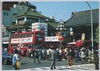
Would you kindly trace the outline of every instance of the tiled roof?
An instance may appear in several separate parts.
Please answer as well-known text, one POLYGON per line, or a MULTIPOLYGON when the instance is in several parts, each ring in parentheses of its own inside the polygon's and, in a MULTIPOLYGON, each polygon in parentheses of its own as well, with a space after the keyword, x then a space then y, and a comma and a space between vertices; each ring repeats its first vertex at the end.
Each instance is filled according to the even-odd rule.
POLYGON ((22 16, 30 16, 43 18, 49 18, 41 14, 36 11, 33 11, 29 9, 25 10, 25 11, 18 14, 19 15, 12 16, 16 18, 22 16))
POLYGON ((20 25, 13 25, 9 27, 7 27, 7 30, 9 31, 18 30, 16 29, 21 29, 26 28, 24 29, 28 28, 28 25, 22 24, 18 24, 20 25))
POLYGON ((45 22, 48 23, 48 28, 50 29, 54 29, 58 28, 59 23, 57 22, 45 22))
MULTIPOLYGON (((89 10, 85 11, 77 12, 73 12, 73 14, 70 19, 65 22, 65 26, 68 27, 74 27, 83 26, 87 26, 91 25, 91 11, 89 10)), ((92 9, 93 19, 93 23, 94 25, 99 23, 99 9, 94 9, 93 11, 92 9)))

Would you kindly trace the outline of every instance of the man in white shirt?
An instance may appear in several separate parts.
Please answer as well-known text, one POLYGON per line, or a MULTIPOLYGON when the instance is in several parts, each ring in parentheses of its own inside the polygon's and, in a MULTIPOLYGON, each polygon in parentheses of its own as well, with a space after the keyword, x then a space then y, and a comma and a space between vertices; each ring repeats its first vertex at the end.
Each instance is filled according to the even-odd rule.
POLYGON ((84 51, 82 49, 81 54, 82 64, 85 63, 85 56, 86 56, 84 51))
POLYGON ((51 64, 51 68, 49 69, 53 70, 53 68, 56 69, 55 64, 56 62, 55 57, 56 53, 55 55, 55 49, 52 48, 51 51, 52 49, 51 54, 51 62, 52 60, 51 64))
POLYGON ((47 49, 47 61, 49 59, 49 55, 50 55, 49 49, 47 49))

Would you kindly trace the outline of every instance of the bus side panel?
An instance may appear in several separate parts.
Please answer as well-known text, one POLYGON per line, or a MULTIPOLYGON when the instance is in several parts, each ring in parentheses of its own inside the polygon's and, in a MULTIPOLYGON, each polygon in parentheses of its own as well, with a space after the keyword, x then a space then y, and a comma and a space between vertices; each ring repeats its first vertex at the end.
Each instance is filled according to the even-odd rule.
POLYGON ((25 47, 21 49, 21 55, 27 55, 27 47, 25 47))
POLYGON ((8 54, 11 54, 12 48, 11 49, 11 44, 12 34, 10 38, 9 49, 8 54))
POLYGON ((34 33, 33 40, 33 44, 35 44, 36 33, 34 33))

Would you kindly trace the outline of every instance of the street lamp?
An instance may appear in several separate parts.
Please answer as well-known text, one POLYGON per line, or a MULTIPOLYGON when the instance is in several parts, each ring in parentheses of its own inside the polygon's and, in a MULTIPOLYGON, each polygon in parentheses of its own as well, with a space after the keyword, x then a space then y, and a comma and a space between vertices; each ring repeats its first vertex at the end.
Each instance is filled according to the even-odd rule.
MULTIPOLYGON (((56 30, 60 30, 60 36, 62 36, 62 30, 66 30, 66 28, 64 28, 64 21, 62 20, 61 19, 58 26, 58 28, 56 28, 56 30)), ((60 46, 62 46, 62 42, 60 42, 60 46)))
POLYGON ((86 2, 91 10, 91 35, 92 47, 92 54, 93 52, 93 25, 92 18, 93 20, 92 13, 92 9, 89 3, 86 1, 86 2))

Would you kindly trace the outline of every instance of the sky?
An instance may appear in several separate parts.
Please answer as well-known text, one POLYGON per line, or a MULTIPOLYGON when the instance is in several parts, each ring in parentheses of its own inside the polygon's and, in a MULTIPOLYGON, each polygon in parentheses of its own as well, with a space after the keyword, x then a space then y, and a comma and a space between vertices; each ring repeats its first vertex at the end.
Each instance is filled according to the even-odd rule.
MULTIPOLYGON (((87 1, 64 1, 56 2, 58 1, 53 1, 45 2, 47 1, 43 2, 45 1, 41 2, 40 1, 36 2, 36 1, 31 2, 33 1, 30 2, 31 4, 36 6, 36 10, 41 12, 42 15, 49 17, 54 16, 54 18, 56 21, 60 21, 60 19, 64 21, 66 21, 71 17, 71 13, 73 12, 77 12, 81 11, 90 10, 90 9, 87 3, 85 2, 87 1)), ((96 9, 99 8, 99 1, 88 1, 88 2, 92 8, 92 9, 96 9)))

